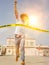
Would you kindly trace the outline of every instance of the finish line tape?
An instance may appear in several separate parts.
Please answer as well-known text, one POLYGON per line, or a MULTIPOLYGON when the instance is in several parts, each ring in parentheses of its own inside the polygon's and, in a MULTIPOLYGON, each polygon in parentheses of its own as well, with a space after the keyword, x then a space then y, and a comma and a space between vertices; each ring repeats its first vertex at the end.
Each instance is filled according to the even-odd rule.
POLYGON ((45 32, 49 33, 49 30, 45 30, 37 28, 30 26, 22 24, 7 24, 9 25, 4 25, 0 26, 0 28, 11 27, 20 26, 32 29, 32 30, 36 30, 41 32, 45 32))

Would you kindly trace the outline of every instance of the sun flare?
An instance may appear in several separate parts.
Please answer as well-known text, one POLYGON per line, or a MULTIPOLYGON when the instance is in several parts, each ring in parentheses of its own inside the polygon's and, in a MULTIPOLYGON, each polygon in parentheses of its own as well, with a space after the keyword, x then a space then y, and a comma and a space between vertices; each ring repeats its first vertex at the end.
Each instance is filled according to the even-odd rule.
POLYGON ((39 18, 36 16, 30 16, 29 18, 30 20, 29 25, 34 25, 32 26, 38 25, 39 18))

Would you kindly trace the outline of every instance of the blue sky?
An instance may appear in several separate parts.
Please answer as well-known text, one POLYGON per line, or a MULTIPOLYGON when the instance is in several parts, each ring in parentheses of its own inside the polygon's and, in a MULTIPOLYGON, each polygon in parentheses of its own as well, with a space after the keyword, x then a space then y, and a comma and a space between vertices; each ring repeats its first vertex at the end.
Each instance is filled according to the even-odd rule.
MULTIPOLYGON (((34 14, 36 15, 39 16, 39 22, 38 22, 38 25, 36 27, 41 28, 41 29, 46 29, 49 30, 49 0, 17 0, 18 1, 17 8, 18 8, 18 11, 20 15, 21 13, 27 13, 29 17, 29 15, 34 15, 34 14)), ((13 9, 14 0, 2 0, 0 1, 0 25, 4 25, 4 24, 12 24, 12 23, 16 23, 16 19, 14 15, 14 9, 13 9)), ((36 41, 38 44, 49 45, 49 33, 39 32, 39 31, 33 31, 31 30, 31 32, 29 32, 29 37, 31 37, 36 39, 36 41), (30 34, 31 33, 31 34, 30 34)), ((6 44, 6 39, 7 37, 12 37, 14 33, 15 30, 15 27, 11 27, 11 28, 4 28, 4 29, 0 29, 0 44, 6 44)))

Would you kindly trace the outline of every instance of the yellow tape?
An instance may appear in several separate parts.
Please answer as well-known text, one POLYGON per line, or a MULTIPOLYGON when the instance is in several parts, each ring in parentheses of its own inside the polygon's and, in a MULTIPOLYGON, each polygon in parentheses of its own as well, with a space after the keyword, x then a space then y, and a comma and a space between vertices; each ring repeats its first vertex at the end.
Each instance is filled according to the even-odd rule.
POLYGON ((0 26, 0 28, 11 27, 20 26, 32 29, 33 30, 42 31, 40 32, 45 32, 49 33, 49 30, 45 30, 37 28, 30 26, 29 26, 22 24, 10 24, 6 25, 0 26))

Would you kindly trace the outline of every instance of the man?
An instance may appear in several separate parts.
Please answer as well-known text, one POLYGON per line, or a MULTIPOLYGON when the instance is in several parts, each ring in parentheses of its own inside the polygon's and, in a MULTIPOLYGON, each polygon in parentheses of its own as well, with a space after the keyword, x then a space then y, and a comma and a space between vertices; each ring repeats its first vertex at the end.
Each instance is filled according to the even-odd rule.
MULTIPOLYGON (((25 43, 25 35, 24 31, 25 33, 24 27, 17 26, 15 31, 15 35, 16 47, 16 60, 17 62, 19 57, 20 53, 19 55, 19 48, 21 43, 21 60, 22 60, 21 64, 24 65, 25 65, 25 51, 24 47, 25 43)), ((17 9, 17 6, 16 8, 17 4, 17 2, 18 1, 14 0, 14 11, 17 21, 20 21, 21 18, 21 22, 19 23, 27 25, 29 20, 28 15, 23 13, 23 14, 20 15, 20 20, 19 17, 17 9)))

